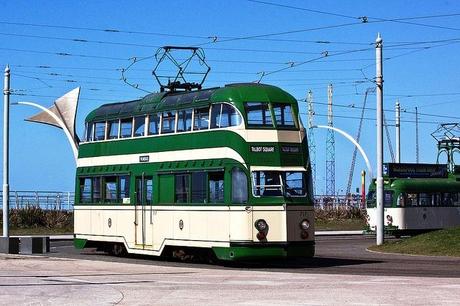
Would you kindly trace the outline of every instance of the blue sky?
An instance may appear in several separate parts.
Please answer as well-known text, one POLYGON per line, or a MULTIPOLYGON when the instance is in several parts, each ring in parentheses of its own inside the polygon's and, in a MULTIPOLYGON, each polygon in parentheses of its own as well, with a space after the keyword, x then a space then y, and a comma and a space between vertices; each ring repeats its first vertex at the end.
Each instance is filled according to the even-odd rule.
MULTIPOLYGON (((82 90, 78 114, 78 133, 82 134, 84 118, 91 110, 104 103, 135 99, 146 94, 129 86, 120 80, 120 69, 128 66, 132 57, 142 58, 153 55, 160 45, 202 45, 212 70, 206 82, 205 87, 222 86, 227 83, 253 81, 266 74, 262 82, 279 86, 299 99, 304 99, 308 90, 313 90, 316 111, 315 124, 326 124, 327 84, 334 85, 334 125, 353 135, 357 133, 364 92, 372 83, 375 73, 373 42, 380 31, 384 41, 384 104, 393 146, 394 142, 393 111, 397 98, 406 112, 402 114, 402 162, 415 162, 415 106, 420 111, 420 162, 435 162, 437 145, 430 135, 441 122, 459 122, 459 78, 456 70, 460 63, 460 15, 433 17, 460 13, 460 3, 456 1, 269 1, 278 5, 248 1, 0 1, 0 66, 10 63, 12 71, 12 102, 31 101, 46 106, 71 89, 81 85, 82 90), (293 62, 295 67, 276 73, 268 73, 287 67, 293 62), (365 15, 369 23, 359 22, 365 15), (401 18, 398 22, 387 20, 401 18), (329 56, 320 58, 327 51, 329 56)), ((75 165, 71 149, 62 131, 52 127, 25 122, 36 110, 26 106, 11 106, 11 190, 74 190, 75 165)), ((336 134, 336 188, 339 192, 346 188, 353 146, 340 136, 336 134)), ((155 65, 153 59, 141 62, 129 71, 128 79, 149 91, 156 91, 158 87, 148 70, 155 65)), ((375 111, 371 109, 365 111, 361 143, 375 166, 375 111)), ((326 132, 318 129, 315 133, 317 148, 317 194, 325 190, 325 152, 326 132)), ((359 186, 359 173, 366 165, 358 155, 353 188, 359 186)), ((368 97, 367 107, 375 109, 375 94, 368 97)), ((306 125, 306 102, 300 102, 303 120, 306 125)), ((385 160, 391 157, 386 149, 385 160)))

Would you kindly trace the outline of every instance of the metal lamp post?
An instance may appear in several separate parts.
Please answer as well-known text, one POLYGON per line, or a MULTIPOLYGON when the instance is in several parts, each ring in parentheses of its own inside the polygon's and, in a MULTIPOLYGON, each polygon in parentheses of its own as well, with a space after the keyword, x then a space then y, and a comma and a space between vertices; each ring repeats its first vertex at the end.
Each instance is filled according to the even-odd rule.
POLYGON ((3 206, 3 237, 9 238, 9 228, 8 224, 9 216, 9 111, 10 83, 10 70, 9 66, 6 66, 4 76, 4 107, 3 142, 3 206))
POLYGON ((383 194, 383 78, 382 51, 383 41, 379 33, 376 40, 376 104, 377 114, 376 112, 377 126, 377 166, 376 189, 377 211, 376 242, 377 246, 383 244, 384 238, 384 217, 383 194))

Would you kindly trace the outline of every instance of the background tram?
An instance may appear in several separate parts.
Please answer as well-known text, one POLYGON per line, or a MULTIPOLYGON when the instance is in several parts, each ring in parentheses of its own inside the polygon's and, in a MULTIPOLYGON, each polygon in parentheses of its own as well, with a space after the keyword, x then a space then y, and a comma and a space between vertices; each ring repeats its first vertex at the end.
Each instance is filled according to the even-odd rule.
MULTIPOLYGON (((447 164, 423 164, 389 163, 384 165, 384 220, 387 231, 397 236, 438 229, 460 226, 460 171, 449 172, 447 164)), ((375 192, 376 186, 375 179, 370 185, 367 200, 368 223, 371 230, 375 231, 377 221, 375 192)))
POLYGON ((231 84, 221 88, 176 92, 163 92, 149 95, 140 100, 104 105, 91 112, 86 119, 85 141, 79 147, 76 178, 75 225, 75 244, 76 248, 95 247, 118 254, 124 252, 159 256, 198 248, 212 251, 219 259, 228 260, 269 257, 314 256, 314 216, 311 183, 311 175, 305 131, 301 123, 296 99, 277 87, 260 84, 231 84))

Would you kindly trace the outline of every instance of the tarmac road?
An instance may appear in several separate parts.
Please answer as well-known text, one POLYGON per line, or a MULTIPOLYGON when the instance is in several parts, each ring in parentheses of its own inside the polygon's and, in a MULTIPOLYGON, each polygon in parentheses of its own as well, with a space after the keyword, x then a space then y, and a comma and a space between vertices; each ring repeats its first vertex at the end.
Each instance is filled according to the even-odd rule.
POLYGON ((50 256, 96 260, 115 262, 166 266, 215 268, 222 269, 237 269, 271 271, 299 273, 320 273, 335 274, 405 276, 442 277, 449 277, 460 278, 460 258, 449 257, 417 256, 375 253, 367 251, 367 247, 375 243, 375 237, 356 236, 316 236, 316 254, 315 258, 262 262, 253 262, 219 265, 212 265, 204 263, 179 262, 169 261, 143 256, 116 257, 92 250, 83 251, 74 249, 71 241, 52 242, 50 256))
POLYGON ((131 256, 122 258, 110 256, 90 250, 80 251, 74 249, 70 241, 53 241, 50 254, 33 256, 0 254, 0 305, 188 305, 390 305, 460 305, 460 258, 421 257, 370 253, 364 249, 375 241, 364 237, 347 237, 331 236, 317 238, 317 256, 312 259, 267 262, 263 263, 242 263, 234 265, 212 265, 201 263, 172 262, 148 257, 131 256))

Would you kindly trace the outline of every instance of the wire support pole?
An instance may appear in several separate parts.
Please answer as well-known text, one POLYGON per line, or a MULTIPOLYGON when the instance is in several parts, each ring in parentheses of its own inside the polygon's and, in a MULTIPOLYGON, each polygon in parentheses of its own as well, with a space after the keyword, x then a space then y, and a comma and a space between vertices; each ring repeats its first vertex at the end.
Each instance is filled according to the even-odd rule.
POLYGON ((308 138, 309 154, 309 158, 311 166, 313 179, 312 186, 314 196, 316 193, 316 143, 313 130, 314 120, 313 98, 313 94, 310 89, 307 96, 308 108, 308 138))
POLYGON ((383 41, 379 32, 375 43, 376 53, 376 101, 377 137, 377 148, 376 152, 377 168, 376 188, 377 194, 376 201, 377 199, 377 214, 376 237, 376 245, 382 245, 384 241, 384 217, 383 194, 383 121, 383 68, 382 55, 383 41))
MULTIPOLYGON (((327 132, 326 147, 326 195, 333 197, 336 197, 335 190, 335 145, 334 130, 330 128, 327 132)), ((329 84, 328 89, 328 126, 333 128, 333 112, 332 103, 333 89, 332 84, 329 84)))
POLYGON ((3 204, 3 237, 9 237, 9 176, 9 116, 10 94, 10 69, 8 65, 7 65, 4 72, 4 89, 3 93, 4 97, 4 115, 3 138, 3 204))
POLYGON ((395 109, 395 113, 396 119, 395 117, 396 136, 396 163, 400 163, 401 161, 400 142, 400 106, 399 99, 396 103, 395 109))
POLYGON ((419 163, 419 132, 418 115, 418 107, 415 107, 415 126, 416 124, 415 131, 415 138, 416 144, 415 142, 416 163, 419 163))

